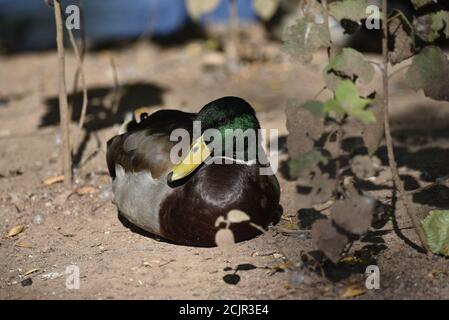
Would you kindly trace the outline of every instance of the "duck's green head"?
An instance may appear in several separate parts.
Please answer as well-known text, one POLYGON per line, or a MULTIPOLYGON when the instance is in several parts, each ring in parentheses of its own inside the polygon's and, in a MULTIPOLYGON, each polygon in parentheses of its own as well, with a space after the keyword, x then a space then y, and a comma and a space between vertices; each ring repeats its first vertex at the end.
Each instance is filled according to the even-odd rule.
POLYGON ((254 152, 250 158, 256 157, 260 141, 259 134, 260 125, 256 117, 254 109, 244 100, 240 98, 230 96, 218 99, 211 102, 204 106, 197 115, 196 119, 201 126, 201 136, 195 139, 192 144, 188 155, 179 163, 174 166, 170 177, 172 181, 182 179, 190 174, 210 156, 220 156, 229 155, 234 158, 240 158, 237 152, 244 153, 246 158, 249 153, 247 149, 250 146, 254 152), (241 149, 236 152, 236 146, 241 149))
POLYGON ((244 131, 252 129, 257 131, 260 127, 259 123, 256 117, 254 109, 243 99, 241 98, 229 96, 230 97, 224 97, 213 101, 204 106, 197 115, 196 121, 200 121, 201 123, 202 133, 208 129, 218 129, 224 137, 227 130, 235 130, 240 129, 244 131))

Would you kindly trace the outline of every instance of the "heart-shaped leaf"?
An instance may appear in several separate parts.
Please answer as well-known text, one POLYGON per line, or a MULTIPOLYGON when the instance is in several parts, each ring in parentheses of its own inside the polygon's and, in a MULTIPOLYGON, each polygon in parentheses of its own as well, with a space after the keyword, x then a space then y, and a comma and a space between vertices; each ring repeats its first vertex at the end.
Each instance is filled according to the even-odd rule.
POLYGON ((186 0, 186 6, 190 16, 194 19, 198 19, 203 15, 208 13, 212 11, 219 5, 220 1, 221 0, 186 0))
POLYGON ((252 3, 253 7, 255 11, 261 18, 265 20, 269 20, 276 12, 278 8, 279 4, 279 0, 253 0, 252 3))
POLYGON ((228 221, 229 221, 232 223, 239 223, 247 221, 251 220, 250 219, 250 218, 245 212, 238 210, 232 210, 228 213, 227 217, 228 221))
POLYGON ((429 246, 432 252, 438 254, 442 254, 449 257, 449 210, 432 210, 429 214, 421 223, 429 246))
POLYGON ((422 89, 427 97, 437 100, 449 101, 449 61, 447 56, 439 47, 433 46, 427 46, 420 53, 413 58, 413 63, 406 73, 405 80, 408 86, 416 91, 422 89))

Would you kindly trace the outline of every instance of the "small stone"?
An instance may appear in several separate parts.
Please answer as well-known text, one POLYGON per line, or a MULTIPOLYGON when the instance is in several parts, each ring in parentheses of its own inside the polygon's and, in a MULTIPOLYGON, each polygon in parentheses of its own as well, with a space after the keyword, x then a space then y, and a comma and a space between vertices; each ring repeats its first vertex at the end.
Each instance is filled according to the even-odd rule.
POLYGON ((61 146, 62 141, 61 136, 58 132, 55 136, 54 141, 55 145, 59 146, 60 144, 61 146))
POLYGON ((290 277, 290 284, 294 286, 299 286, 304 283, 305 278, 304 275, 298 272, 293 272, 291 276, 290 277))
POLYGON ((112 193, 110 188, 107 188, 103 189, 100 193, 100 198, 103 200, 111 200, 112 198, 112 193))
POLYGON ((43 224, 44 220, 44 219, 43 215, 39 213, 35 213, 32 220, 33 224, 39 225, 43 224))
POLYGON ((62 274, 57 272, 50 272, 46 274, 41 275, 42 279, 47 280, 52 280, 58 278, 62 276, 62 274))
POLYGON ((21 284, 23 287, 27 286, 31 286, 33 282, 31 278, 27 278, 21 281, 21 284))

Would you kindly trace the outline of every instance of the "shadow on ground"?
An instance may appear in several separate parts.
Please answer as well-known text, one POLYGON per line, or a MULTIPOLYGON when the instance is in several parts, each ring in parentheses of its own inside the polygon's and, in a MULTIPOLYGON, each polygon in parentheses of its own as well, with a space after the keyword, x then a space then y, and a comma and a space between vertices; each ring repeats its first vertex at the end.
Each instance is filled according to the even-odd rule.
MULTIPOLYGON (((74 151, 73 160, 75 167, 79 164, 82 158, 88 142, 93 135, 95 136, 96 131, 110 127, 116 124, 120 124, 124 121, 126 113, 141 107, 155 107, 163 104, 163 95, 168 89, 156 84, 140 82, 123 85, 117 88, 113 87, 94 87, 88 89, 88 105, 84 125, 85 133, 82 140, 79 145, 78 149, 74 151)), ((59 105, 58 96, 47 98, 45 102, 47 109, 41 120, 39 127, 53 126, 59 124, 59 105)), ((73 122, 77 123, 80 117, 82 106, 82 92, 68 95, 69 106, 71 106, 71 118, 73 122)))

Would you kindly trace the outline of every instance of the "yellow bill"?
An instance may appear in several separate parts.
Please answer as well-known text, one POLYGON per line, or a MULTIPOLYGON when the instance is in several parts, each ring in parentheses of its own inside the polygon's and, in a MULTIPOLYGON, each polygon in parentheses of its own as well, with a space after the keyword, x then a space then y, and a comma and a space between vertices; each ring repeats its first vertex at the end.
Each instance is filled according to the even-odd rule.
POLYGON ((186 177, 190 174, 206 160, 211 154, 209 149, 205 143, 203 136, 201 136, 193 142, 187 155, 182 161, 177 164, 173 166, 172 171, 171 181, 175 181, 186 177))

